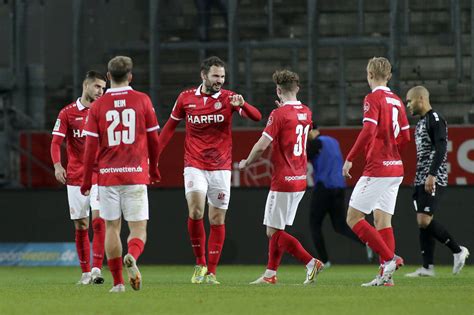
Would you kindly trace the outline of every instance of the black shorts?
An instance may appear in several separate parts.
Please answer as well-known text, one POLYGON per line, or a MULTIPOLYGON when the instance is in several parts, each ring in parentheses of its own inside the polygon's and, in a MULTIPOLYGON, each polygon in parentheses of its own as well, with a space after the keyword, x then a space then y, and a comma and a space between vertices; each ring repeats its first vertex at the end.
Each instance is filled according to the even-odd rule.
POLYGON ((413 197, 414 206, 417 213, 423 213, 429 215, 433 215, 439 207, 439 202, 441 195, 443 192, 445 187, 443 186, 436 185, 435 195, 430 194, 425 191, 424 185, 415 186, 413 197))

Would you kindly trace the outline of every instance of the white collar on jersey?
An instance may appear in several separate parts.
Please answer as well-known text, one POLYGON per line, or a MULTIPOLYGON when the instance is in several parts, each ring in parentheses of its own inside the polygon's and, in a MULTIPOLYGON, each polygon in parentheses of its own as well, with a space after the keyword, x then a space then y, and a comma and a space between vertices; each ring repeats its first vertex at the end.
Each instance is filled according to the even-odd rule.
POLYGON ((371 91, 374 92, 378 90, 391 91, 390 88, 389 88, 385 86, 378 86, 376 87, 371 91))
POLYGON ((79 111, 81 111, 85 109, 87 107, 85 106, 80 102, 80 98, 79 97, 76 101, 76 105, 79 111))
POLYGON ((106 93, 110 93, 121 92, 129 90, 133 90, 134 89, 130 86, 124 86, 126 87, 111 88, 107 89, 106 93))
MULTIPOLYGON (((197 96, 201 96, 201 92, 202 84, 196 89, 195 95, 197 96)), ((220 91, 216 93, 211 95, 212 98, 216 99, 220 96, 221 92, 222 91, 220 91)))
POLYGON ((288 101, 284 103, 283 106, 288 105, 301 105, 301 102, 299 101, 288 101))

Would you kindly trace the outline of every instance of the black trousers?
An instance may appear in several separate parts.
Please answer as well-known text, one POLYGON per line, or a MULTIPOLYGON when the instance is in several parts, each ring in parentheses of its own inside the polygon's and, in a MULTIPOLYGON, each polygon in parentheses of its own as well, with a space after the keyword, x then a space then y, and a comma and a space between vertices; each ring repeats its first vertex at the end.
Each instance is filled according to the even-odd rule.
POLYGON ((329 214, 333 228, 336 232, 349 238, 363 245, 364 245, 349 227, 346 222, 345 189, 341 188, 331 189, 327 189, 322 183, 318 182, 314 188, 311 202, 310 217, 310 228, 314 245, 320 260, 326 263, 329 259, 322 231, 322 225, 327 213, 329 214))

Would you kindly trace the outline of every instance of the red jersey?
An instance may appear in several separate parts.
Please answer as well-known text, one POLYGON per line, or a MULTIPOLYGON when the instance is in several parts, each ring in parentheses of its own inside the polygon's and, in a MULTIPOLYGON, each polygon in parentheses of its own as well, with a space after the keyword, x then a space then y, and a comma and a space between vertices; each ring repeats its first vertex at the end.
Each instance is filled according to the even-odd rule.
POLYGON ((98 168, 98 185, 103 186, 142 184, 149 184, 149 177, 147 132, 155 132, 159 127, 153 106, 148 96, 127 86, 125 87, 108 89, 104 95, 92 104, 84 132, 88 136, 99 137, 98 168))
POLYGON ((66 150, 68 160, 67 169, 67 185, 80 186, 82 182, 83 170, 83 157, 85 141, 85 135, 83 132, 84 125, 89 111, 89 108, 82 105, 79 97, 77 101, 66 106, 61 110, 56 121, 52 134, 57 136, 64 137, 67 143, 66 150))
POLYGON ((238 111, 242 116, 242 108, 231 105, 229 96, 235 94, 234 92, 222 89, 218 92, 212 95, 202 95, 200 86, 197 88, 183 91, 178 97, 171 114, 171 118, 178 121, 185 119, 186 127, 184 165, 186 167, 194 167, 203 170, 231 170, 232 140, 231 132, 233 112, 238 111))
POLYGON ((408 130, 409 126, 404 105, 400 98, 387 87, 379 86, 364 98, 364 115, 363 122, 368 122, 376 125, 376 133, 371 142, 368 142, 365 147, 366 164, 363 172, 363 176, 378 177, 398 177, 403 176, 404 172, 403 165, 397 145, 397 139, 401 130, 408 130))
POLYGON ((281 192, 294 192, 305 191, 307 184, 306 178, 307 174, 307 165, 306 146, 308 134, 312 126, 312 113, 307 106, 298 101, 287 102, 282 106, 272 111, 269 118, 265 129, 262 134, 273 141, 271 159, 273 166, 273 170, 270 190, 281 192))

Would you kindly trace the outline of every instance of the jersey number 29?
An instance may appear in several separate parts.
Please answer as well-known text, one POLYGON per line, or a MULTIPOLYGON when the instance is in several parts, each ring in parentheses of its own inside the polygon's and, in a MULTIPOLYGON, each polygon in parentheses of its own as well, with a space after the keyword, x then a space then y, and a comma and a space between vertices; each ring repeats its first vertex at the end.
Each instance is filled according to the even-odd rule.
POLYGON ((301 156, 303 153, 306 154, 306 145, 310 124, 305 127, 302 126, 304 125, 299 124, 296 126, 296 130, 295 132, 297 136, 296 143, 294 146, 294 149, 293 154, 296 156, 301 156))
POLYGON ((106 112, 106 120, 112 122, 107 129, 107 133, 109 146, 118 146, 121 142, 125 144, 130 144, 134 143, 135 139, 135 129, 136 115, 134 110, 129 108, 122 111, 121 114, 116 110, 110 110, 106 112), (123 129, 119 131, 114 131, 120 123, 121 124, 129 129, 123 129))

